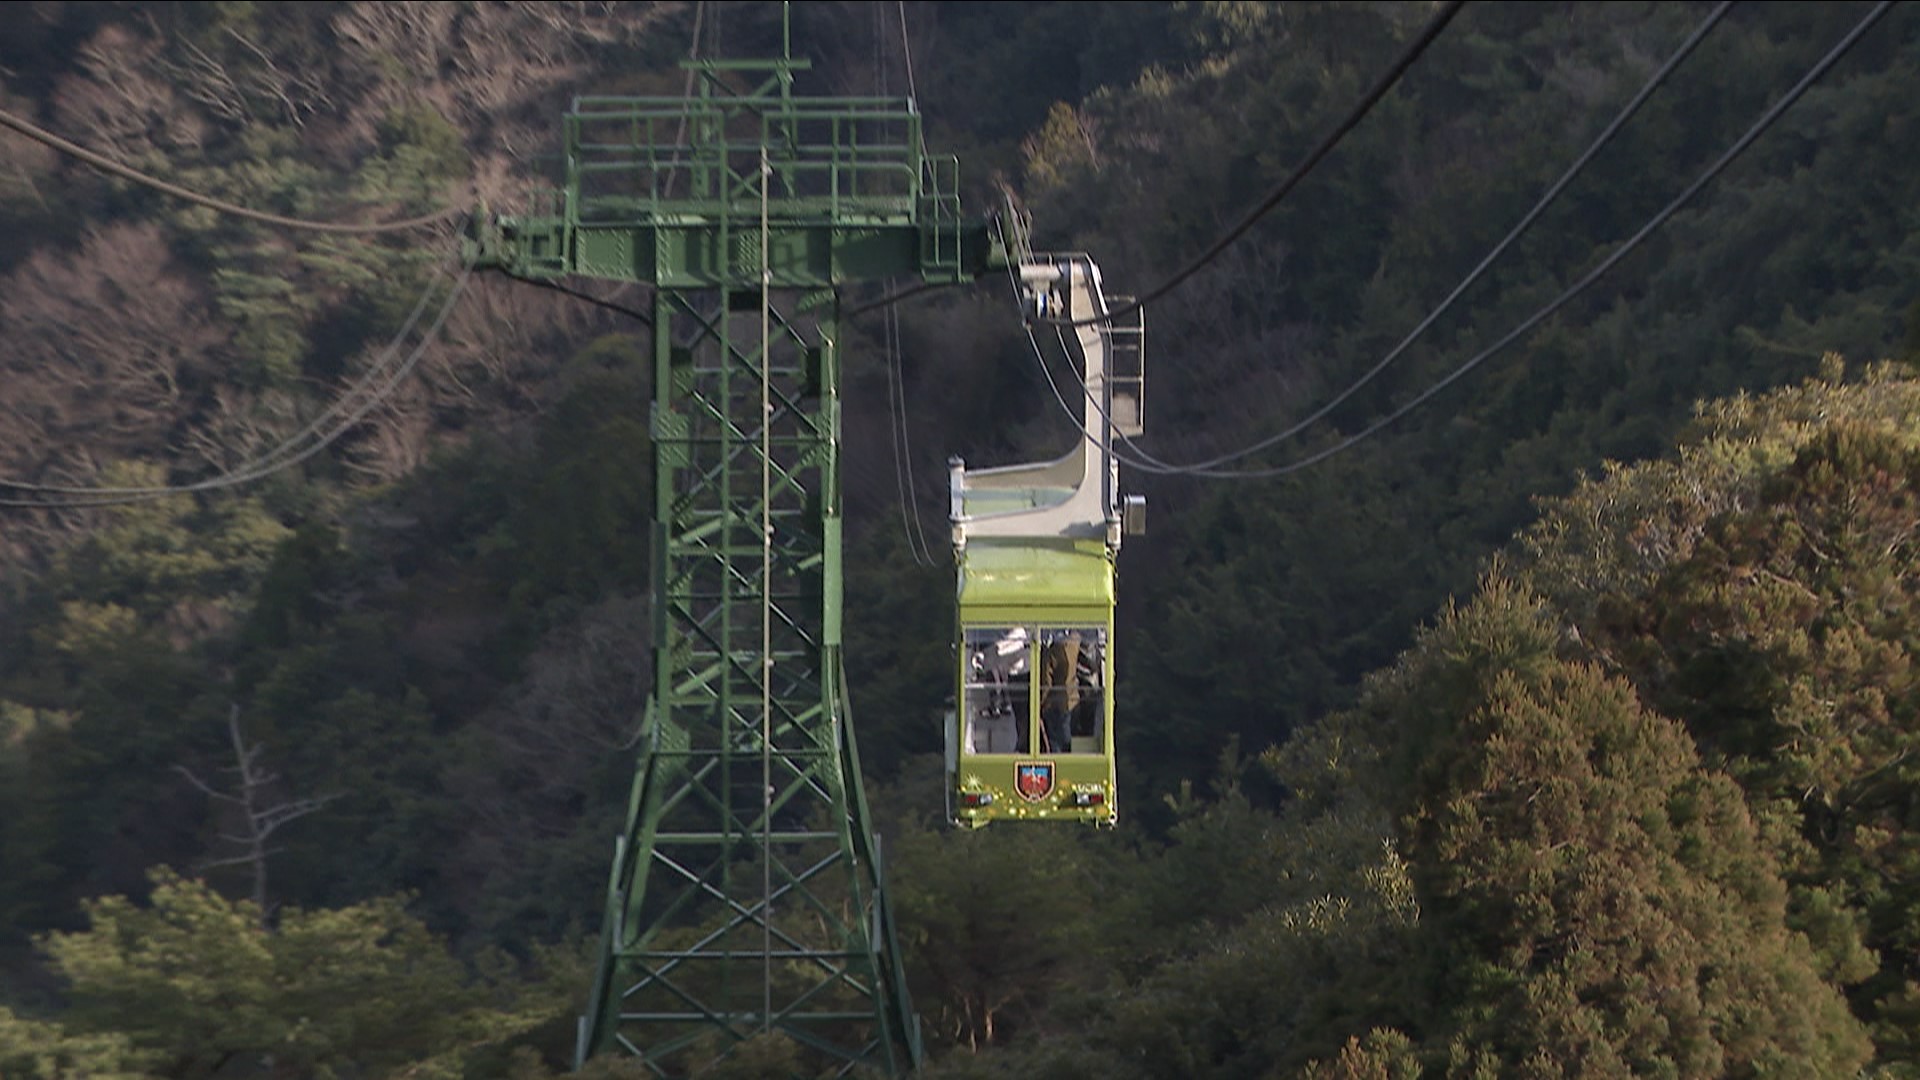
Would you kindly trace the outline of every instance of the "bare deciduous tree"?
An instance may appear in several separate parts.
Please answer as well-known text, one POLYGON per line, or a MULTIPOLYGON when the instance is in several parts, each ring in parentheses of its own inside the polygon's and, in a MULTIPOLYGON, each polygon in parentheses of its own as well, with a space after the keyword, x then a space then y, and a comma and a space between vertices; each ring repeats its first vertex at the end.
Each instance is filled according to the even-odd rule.
POLYGON ((330 795, 309 799, 278 800, 269 793, 281 777, 260 765, 265 744, 247 744, 239 722, 239 705, 230 707, 228 730, 237 764, 221 771, 235 773, 237 793, 217 790, 184 765, 174 766, 192 785, 213 800, 230 808, 230 815, 238 821, 237 832, 220 831, 218 838, 238 849, 236 854, 209 859, 199 864, 202 870, 243 864, 251 868, 254 899, 263 929, 268 926, 271 912, 268 889, 268 858, 280 850, 269 846, 270 838, 283 826, 319 810, 339 796, 330 795))
POLYGON ((132 163, 151 161, 161 152, 200 148, 208 134, 207 120, 177 94, 164 66, 162 42, 125 26, 113 24, 103 27, 80 51, 82 75, 62 80, 54 95, 55 119, 63 133, 91 148, 132 163))
POLYGON ((424 2, 407 4, 355 3, 334 19, 333 32, 356 63, 429 76, 428 82, 390 80, 374 88, 369 99, 375 115, 402 98, 424 98, 461 123, 477 120, 496 121, 498 113, 532 102, 586 73, 586 47, 633 39, 686 5, 677 3, 593 3, 549 4, 424 2))
POLYGON ((51 471, 73 480, 91 479, 93 459, 162 446, 190 405, 183 400, 182 375, 205 362, 210 351, 225 340, 225 332, 213 322, 200 290, 175 265, 158 225, 114 225, 91 232, 77 255, 69 257, 43 250, 32 256, 0 285, 0 330, 6 344, 0 351, 0 375, 9 390, 0 403, 0 465, 8 476, 40 476, 49 471, 51 448, 65 448, 63 461, 51 471))

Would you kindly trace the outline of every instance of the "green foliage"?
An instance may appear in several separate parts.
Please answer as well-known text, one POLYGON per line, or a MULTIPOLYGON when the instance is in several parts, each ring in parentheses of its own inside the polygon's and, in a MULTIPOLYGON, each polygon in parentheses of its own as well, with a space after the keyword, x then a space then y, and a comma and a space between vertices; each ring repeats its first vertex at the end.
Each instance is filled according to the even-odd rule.
POLYGON ((1089 973, 1087 958, 1097 944, 1090 912, 1100 903, 1113 868, 1105 866, 1086 837, 1070 832, 1013 826, 974 833, 905 831, 892 844, 890 889, 917 1004, 936 1039, 977 1049, 1000 1042, 1035 1021, 1050 996, 1089 973))
POLYGON ((1099 168, 1099 155, 1093 132, 1071 104, 1059 101, 1050 110, 1042 127, 1021 145, 1026 158, 1026 178, 1029 191, 1043 192, 1062 187, 1074 181, 1081 171, 1099 168))
POLYGON ((85 1077, 89 1080, 146 1080, 150 1075, 141 1066, 146 1058, 133 1050, 129 1039, 122 1034, 70 1035, 58 1025, 31 1021, 0 1005, 0 1074, 19 1080, 64 1080, 71 1077, 85 1077))
MULTIPOLYGON (((1863 67, 1841 72, 1693 209, 1674 218, 1644 261, 1627 263, 1547 327, 1367 443, 1285 481, 1211 485, 1137 478, 1172 529, 1135 544, 1131 565, 1183 568, 1129 578, 1137 630, 1128 685, 1151 722, 1133 728, 1150 783, 1162 791, 1203 769, 1227 737, 1258 746, 1346 702, 1365 672, 1387 662, 1447 594, 1469 590, 1476 563, 1532 518, 1531 497, 1555 494, 1603 460, 1658 454, 1696 400, 1800 377, 1821 348, 1884 356, 1914 288, 1900 185, 1913 185, 1912 166, 1872 157, 1859 174, 1839 132, 1913 123, 1914 102, 1887 96, 1913 62, 1911 28, 1863 67), (1742 326, 1793 348, 1785 353, 1742 343, 1742 326)), ((1605 8, 1497 7, 1465 14, 1401 88, 1272 216, 1151 313, 1154 340, 1178 342, 1184 360, 1155 378, 1154 452, 1187 461, 1278 431, 1370 368, 1459 278, 1580 148, 1697 16, 1669 5, 1605 8)), ((1201 248, 1304 154, 1390 54, 1417 13, 1384 5, 1286 5, 1211 61, 1070 102, 1101 134, 1102 169, 1035 201, 1036 219, 1068 233, 1058 246, 1098 252, 1110 280, 1154 281, 1201 248)), ((1380 417, 1493 340, 1634 229, 1761 108, 1773 76, 1784 82, 1847 17, 1807 8, 1790 25, 1724 25, 1672 93, 1659 95, 1532 233, 1416 347, 1308 435, 1249 464, 1285 465, 1380 417)))
MULTIPOLYGON (((968 948, 954 955, 915 956, 914 974, 969 958, 973 977, 1027 975, 1042 987, 1045 1002, 1023 1001, 1020 1027, 988 1054, 966 1044, 940 1058, 931 1075, 945 1077, 1006 1076, 1119 1077, 1283 1075, 1318 1055, 1338 1053, 1340 1019, 1394 996, 1418 914, 1409 873, 1370 794, 1350 788, 1273 813, 1253 804, 1240 787, 1245 765, 1228 759, 1211 797, 1185 796, 1169 843, 1124 856, 1087 837, 1009 828, 945 837, 931 868, 921 845, 897 848, 892 880, 910 942, 957 940, 968 948), (1063 906, 1005 879, 1021 865, 1072 866, 1061 846, 1097 851, 1116 887, 1092 905, 1063 906), (917 890, 930 881, 968 900, 934 933, 920 930, 928 898, 917 890), (1022 955, 1048 960, 1062 942, 1072 944, 1071 978, 1019 966, 1022 955), (1043 911, 1047 941, 1028 941, 1035 927, 1014 921, 1028 909, 1043 911), (977 948, 992 939, 1012 943, 998 953, 977 948)), ((1328 776, 1326 745, 1266 762, 1290 782, 1328 776)), ((956 1007, 950 986, 918 985, 915 1000, 925 1014, 956 1007)))
POLYGON ((436 184, 463 175, 467 167, 463 135, 440 112, 423 101, 396 106, 380 123, 381 154, 363 167, 363 179, 372 189, 398 192, 403 182, 415 185, 414 196, 438 197, 441 193, 436 184))
POLYGON ((242 639, 249 644, 269 648, 284 648, 319 631, 330 612, 324 597, 341 583, 337 562, 341 540, 337 530, 322 524, 307 524, 291 533, 276 549, 259 582, 254 604, 242 629, 242 639))
POLYGON ((259 387, 286 383, 296 375, 309 344, 304 329, 313 309, 312 301, 297 283, 279 276, 258 274, 235 268, 222 268, 213 274, 217 305, 222 315, 235 325, 234 345, 250 377, 242 381, 259 387))
POLYGON ((1133 621, 1127 656, 1130 728, 1122 741, 1133 775, 1162 791, 1211 765, 1198 752, 1233 739, 1253 748, 1271 744, 1302 718, 1323 714, 1352 700, 1346 677, 1389 662, 1393 636, 1420 616, 1416 597, 1405 577, 1411 572, 1392 559, 1424 509, 1422 492, 1374 487, 1375 476, 1337 478, 1327 474, 1280 482, 1292 498, 1220 498, 1196 511, 1192 548, 1123 554, 1123 583, 1128 565, 1150 566, 1167 557, 1188 560, 1177 588, 1155 589, 1158 573, 1140 577, 1149 592, 1133 621), (1296 512, 1297 503, 1316 507, 1313 515, 1296 512))
POLYGON ((337 910, 286 909, 273 930, 263 929, 252 903, 227 901, 204 885, 163 871, 155 873, 151 908, 141 908, 118 896, 88 903, 89 930, 51 935, 43 945, 70 986, 73 1003, 61 1026, 82 1035, 121 1036, 170 1077, 220 1076, 230 1062, 255 1062, 282 1076, 394 1075, 457 1077, 468 1054, 515 1037, 541 1018, 496 1001, 396 899, 383 899, 337 910))
POLYGON ((1388 1029, 1375 1029, 1365 1036, 1351 1039, 1335 1059, 1313 1063, 1303 1074, 1303 1080, 1419 1080, 1423 1072, 1410 1040, 1399 1032, 1388 1029))
POLYGON ((378 626, 345 618, 318 644, 286 651, 273 671, 252 689, 253 712, 260 718, 259 740, 273 747, 288 747, 286 773, 291 789, 303 797, 335 796, 322 815, 326 827, 308 829, 277 865, 276 878, 296 897, 327 904, 350 903, 398 884, 412 886, 430 876, 450 837, 456 810, 444 796, 442 752, 435 742, 433 718, 423 693, 404 682, 392 642, 378 626))
POLYGON ((149 572, 212 589, 226 568, 169 544, 167 526, 151 532, 135 527, 130 552, 117 546, 126 536, 109 529, 75 556, 76 575, 100 598, 53 601, 0 667, 0 712, 7 732, 0 744, 0 773, 10 781, 0 799, 0 846, 8 871, 0 876, 0 907, 9 936, 72 922, 75 902, 89 888, 137 889, 153 858, 190 856, 198 814, 184 813, 183 784, 168 770, 204 744, 202 684, 194 664, 170 640, 195 641, 222 627, 228 597, 147 591, 138 581, 149 572))
MULTIPOLYGON (((1882 367, 1849 384, 1832 364, 1827 377, 1759 398, 1733 401, 1706 410, 1678 460, 1616 470, 1557 503, 1528 539, 1537 577, 1555 591, 1580 590, 1581 632, 1659 707, 1684 720, 1704 746, 1737 777, 1794 889, 1794 920, 1820 948, 1829 978, 1848 986, 1860 1014, 1877 1024, 1918 976, 1907 943, 1920 939, 1920 853, 1912 839, 1919 776, 1909 766, 1920 731, 1914 710, 1915 552, 1909 540, 1920 513, 1919 387, 1882 367)), ((1882 1060, 1911 1065, 1910 1051, 1881 1046, 1882 1060)))
POLYGON ((848 537, 844 559, 849 570, 845 586, 844 655, 853 696, 853 715, 858 728, 863 766, 871 776, 890 780, 911 757, 939 749, 943 700, 949 708, 954 686, 952 570, 941 564, 922 568, 912 561, 896 517, 890 530, 878 528, 848 537))
POLYGON ((1360 710, 1377 739, 1395 733, 1383 778, 1399 811, 1422 914, 1417 1026, 1428 1049, 1506 1075, 1552 1075, 1572 1061, 1617 1074, 1834 1076, 1857 1069, 1871 1052, 1864 1031, 1820 973, 1810 945, 1786 926, 1786 888, 1732 778, 1702 766, 1683 727, 1644 709, 1627 683, 1562 655, 1568 642, 1550 608, 1497 575, 1467 607, 1449 613, 1364 699, 1360 710))
MULTIPOLYGON (((186 632, 224 628, 237 598, 254 587, 273 552, 290 532, 254 498, 199 501, 189 496, 175 496, 114 507, 103 512, 104 522, 83 542, 63 552, 55 566, 69 595, 79 602, 130 611, 144 626, 167 620, 186 632)), ((166 482, 158 468, 129 464, 106 470, 106 482, 118 486, 153 486, 166 482)), ((92 617, 103 626, 122 617, 100 614, 92 617)))

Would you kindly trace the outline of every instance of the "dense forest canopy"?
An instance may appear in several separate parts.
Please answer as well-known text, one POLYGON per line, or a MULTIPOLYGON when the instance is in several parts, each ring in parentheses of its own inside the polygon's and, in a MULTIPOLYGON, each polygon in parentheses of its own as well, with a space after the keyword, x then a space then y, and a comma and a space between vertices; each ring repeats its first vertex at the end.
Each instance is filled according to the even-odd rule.
MULTIPOLYGON (((852 320, 845 371, 849 679, 913 990, 939 1077, 1920 1076, 1920 155, 1920 12, 1898 4, 1726 171, 1568 307, 1392 425, 1291 476, 1244 481, 1127 471, 1153 505, 1153 530, 1122 553, 1117 721, 1126 817, 1116 833, 1005 826, 959 835, 940 823, 939 717, 950 691, 951 571, 941 547, 946 455, 980 466, 1058 454, 1071 440, 1003 283, 920 296, 897 307, 907 448, 897 449, 885 319, 852 320)), ((0 615, 0 1074, 7 1077, 550 1076, 568 1065, 648 682, 648 345, 616 310, 477 274, 413 367, 323 451, 275 451, 328 419, 343 390, 411 349, 449 291, 458 224, 371 236, 294 232, 172 199, 0 129, 0 615), (211 483, 206 490, 87 507, 87 490, 211 483)), ((683 58, 777 53, 779 4, 340 3, 14 3, 0 18, 0 109, 197 192, 279 215, 359 223, 519 205, 555 172, 555 121, 575 93, 681 94, 683 58)), ((1092 252, 1116 292, 1149 289, 1232 225, 1330 130, 1435 11, 1432 3, 821 3, 791 7, 805 93, 917 95, 934 149, 959 155, 967 206, 1024 205, 1043 248, 1092 252)), ((1352 384, 1443 299, 1712 9, 1707 3, 1470 3, 1396 89, 1275 212, 1148 311, 1147 450, 1173 463, 1207 459, 1282 430, 1352 384)), ((1240 464, 1284 467, 1404 406, 1611 255, 1871 10, 1852 3, 1738 4, 1527 234, 1393 365, 1296 438, 1240 464)), ((707 1075, 806 1075, 798 1046, 759 1039, 707 1075)))

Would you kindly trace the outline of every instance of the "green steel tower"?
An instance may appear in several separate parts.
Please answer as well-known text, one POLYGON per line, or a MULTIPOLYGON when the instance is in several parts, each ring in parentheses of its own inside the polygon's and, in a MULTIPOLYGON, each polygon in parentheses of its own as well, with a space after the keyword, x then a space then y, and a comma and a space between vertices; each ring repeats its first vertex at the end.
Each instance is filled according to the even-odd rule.
POLYGON ((580 1029, 579 1056, 633 1054, 661 1075, 681 1075, 763 1032, 783 1032, 829 1071, 907 1074, 921 1057, 858 764, 842 669, 839 286, 896 278, 956 283, 1004 260, 982 223, 961 220, 955 161, 928 159, 911 99, 797 97, 790 48, 788 60, 693 62, 698 90, 685 98, 579 98, 564 119, 566 184, 531 215, 481 220, 471 243, 475 261, 527 277, 584 276, 652 285, 653 691, 643 723, 627 823, 615 846, 597 979, 580 1029))

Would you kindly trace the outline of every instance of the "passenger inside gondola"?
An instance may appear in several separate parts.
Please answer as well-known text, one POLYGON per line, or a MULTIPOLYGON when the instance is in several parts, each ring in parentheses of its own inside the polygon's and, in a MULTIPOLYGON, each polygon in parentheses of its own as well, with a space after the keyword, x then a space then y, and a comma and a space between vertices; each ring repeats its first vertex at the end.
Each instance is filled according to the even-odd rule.
POLYGON ((1052 754, 1104 754, 1102 677, 1105 633, 1100 627, 1041 629, 1040 670, 1042 676, 1040 710, 1044 752, 1052 754))
POLYGON ((1023 626, 1005 629, 968 629, 965 636, 968 668, 965 689, 965 748, 968 753, 1024 753, 1028 678, 1027 650, 1028 634, 1023 626))
POLYGON ((1077 675, 1083 635, 1077 630, 1044 633, 1041 660, 1041 702, 1040 713, 1045 752, 1051 754, 1071 752, 1071 719, 1080 699, 1080 689, 1077 675))
POLYGON ((1072 751, 1078 753, 1102 753, 1104 748, 1101 738, 1100 721, 1102 717, 1101 662, 1097 638, 1081 650, 1076 669, 1076 682, 1079 688, 1078 701, 1072 712, 1071 725, 1072 751))

